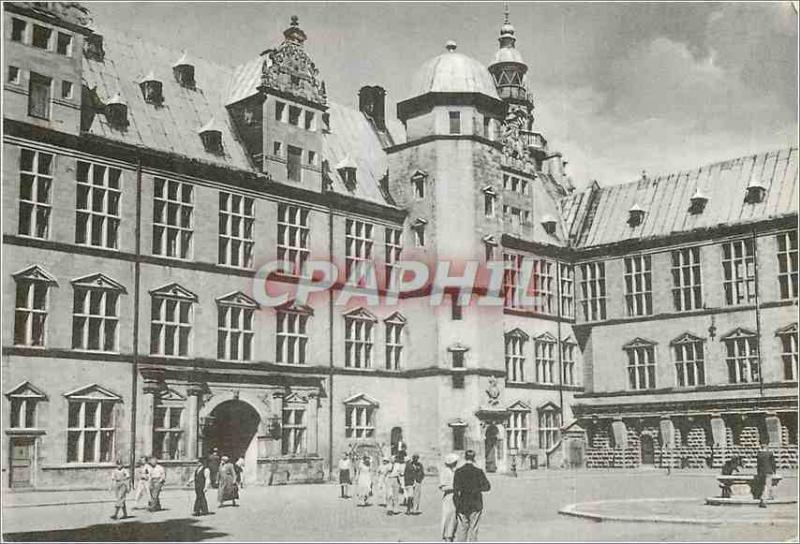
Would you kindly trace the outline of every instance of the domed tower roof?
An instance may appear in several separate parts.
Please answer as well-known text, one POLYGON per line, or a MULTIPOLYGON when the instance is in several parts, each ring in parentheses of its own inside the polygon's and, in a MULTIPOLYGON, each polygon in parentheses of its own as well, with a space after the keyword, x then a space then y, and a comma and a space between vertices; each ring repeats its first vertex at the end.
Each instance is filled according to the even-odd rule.
POLYGON ((456 52, 456 42, 449 41, 446 47, 446 52, 425 62, 417 72, 413 80, 412 97, 416 97, 429 93, 480 93, 495 99, 499 99, 492 76, 484 65, 471 57, 456 52))
POLYGON ((532 107, 532 99, 528 92, 528 84, 526 76, 528 67, 521 54, 516 48, 515 28, 509 23, 509 13, 506 5, 504 24, 500 28, 499 47, 488 69, 492 76, 496 85, 498 94, 503 100, 528 107, 532 107))

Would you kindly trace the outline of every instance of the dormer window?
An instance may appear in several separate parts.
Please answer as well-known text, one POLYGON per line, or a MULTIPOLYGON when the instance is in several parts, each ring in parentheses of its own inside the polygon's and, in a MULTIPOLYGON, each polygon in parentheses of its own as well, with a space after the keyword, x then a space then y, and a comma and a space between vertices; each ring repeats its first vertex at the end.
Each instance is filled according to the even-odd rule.
POLYGON ((690 200, 690 213, 694 214, 698 214, 702 213, 708 201, 708 199, 698 188, 693 195, 690 200))
POLYGON ((163 102, 163 87, 160 81, 156 80, 152 72, 145 76, 140 83, 140 87, 145 101, 150 104, 159 105, 163 102))
POLYGON ((348 155, 336 165, 336 169, 345 184, 346 185, 351 188, 355 186, 357 181, 356 175, 357 165, 348 155))
POLYGON ((628 223, 631 227, 635 227, 639 225, 643 222, 645 214, 645 210, 637 204, 634 204, 629 210, 628 223))
POLYGON ((418 169, 412 176, 411 180, 415 198, 424 198, 425 192, 425 182, 427 178, 427 173, 418 169))
POLYGON ((759 181, 751 181, 746 190, 747 191, 745 199, 746 202, 752 204, 759 203, 763 201, 766 191, 766 187, 759 181))
POLYGON ((184 53, 180 59, 173 65, 173 71, 176 81, 184 88, 194 89, 196 85, 195 78, 195 67, 189 63, 186 53, 184 53))
POLYGON ((425 229, 427 225, 427 220, 421 218, 417 218, 411 225, 411 228, 414 234, 415 247, 425 247, 425 229))
POLYGON ((198 131, 206 151, 216 154, 221 154, 223 150, 222 145, 222 133, 216 124, 213 117, 209 122, 198 131))
POLYGON ((552 235, 555 233, 557 224, 556 219, 549 215, 545 215, 542 219, 541 224, 544 229, 548 234, 552 235))
POLYGON ((118 92, 105 104, 105 114, 108 122, 113 128, 123 129, 128 126, 127 112, 128 108, 118 92))

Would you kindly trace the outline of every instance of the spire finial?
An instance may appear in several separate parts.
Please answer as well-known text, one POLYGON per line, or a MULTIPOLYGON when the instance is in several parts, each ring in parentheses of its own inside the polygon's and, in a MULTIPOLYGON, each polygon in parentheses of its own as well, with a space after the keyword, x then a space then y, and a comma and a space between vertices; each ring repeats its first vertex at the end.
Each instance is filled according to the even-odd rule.
POLYGON ((296 15, 292 15, 290 18, 290 22, 291 26, 299 26, 299 17, 296 15))
POLYGON ((505 1, 504 2, 504 23, 507 24, 509 23, 509 5, 507 0, 505 1))

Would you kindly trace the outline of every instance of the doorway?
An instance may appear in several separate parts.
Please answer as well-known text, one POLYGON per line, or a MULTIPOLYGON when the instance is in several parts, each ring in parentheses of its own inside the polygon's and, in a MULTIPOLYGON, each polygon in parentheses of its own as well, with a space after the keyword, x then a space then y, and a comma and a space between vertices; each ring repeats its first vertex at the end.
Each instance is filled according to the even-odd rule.
POLYGON ((497 468, 498 446, 498 437, 499 433, 498 428, 494 425, 492 425, 487 428, 485 438, 485 452, 486 464, 485 462, 486 472, 496 472, 497 468))
POLYGON ((258 447, 257 432, 260 421, 260 417, 254 408, 247 403, 237 400, 230 400, 222 403, 215 407, 211 413, 212 421, 205 443, 209 452, 214 448, 218 448, 220 455, 227 455, 233 463, 240 457, 244 457, 245 463, 245 469, 242 477, 245 483, 254 483, 257 479, 257 467, 258 447))
POLYGON ((34 449, 35 439, 28 437, 11 438, 10 459, 10 479, 9 483, 11 488, 25 488, 33 486, 34 458, 34 449))
POLYGON ((641 435, 640 439, 641 461, 641 465, 653 465, 655 462, 655 447, 653 437, 650 435, 641 435))

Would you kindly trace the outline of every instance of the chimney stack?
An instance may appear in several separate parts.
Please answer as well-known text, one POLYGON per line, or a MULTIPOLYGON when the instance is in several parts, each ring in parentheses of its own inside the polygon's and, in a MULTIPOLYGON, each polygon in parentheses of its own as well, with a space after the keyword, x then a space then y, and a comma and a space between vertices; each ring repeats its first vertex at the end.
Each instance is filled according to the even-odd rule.
POLYGON ((381 86, 364 86, 359 91, 359 110, 373 120, 377 129, 382 131, 386 130, 385 117, 385 98, 386 92, 381 86))

